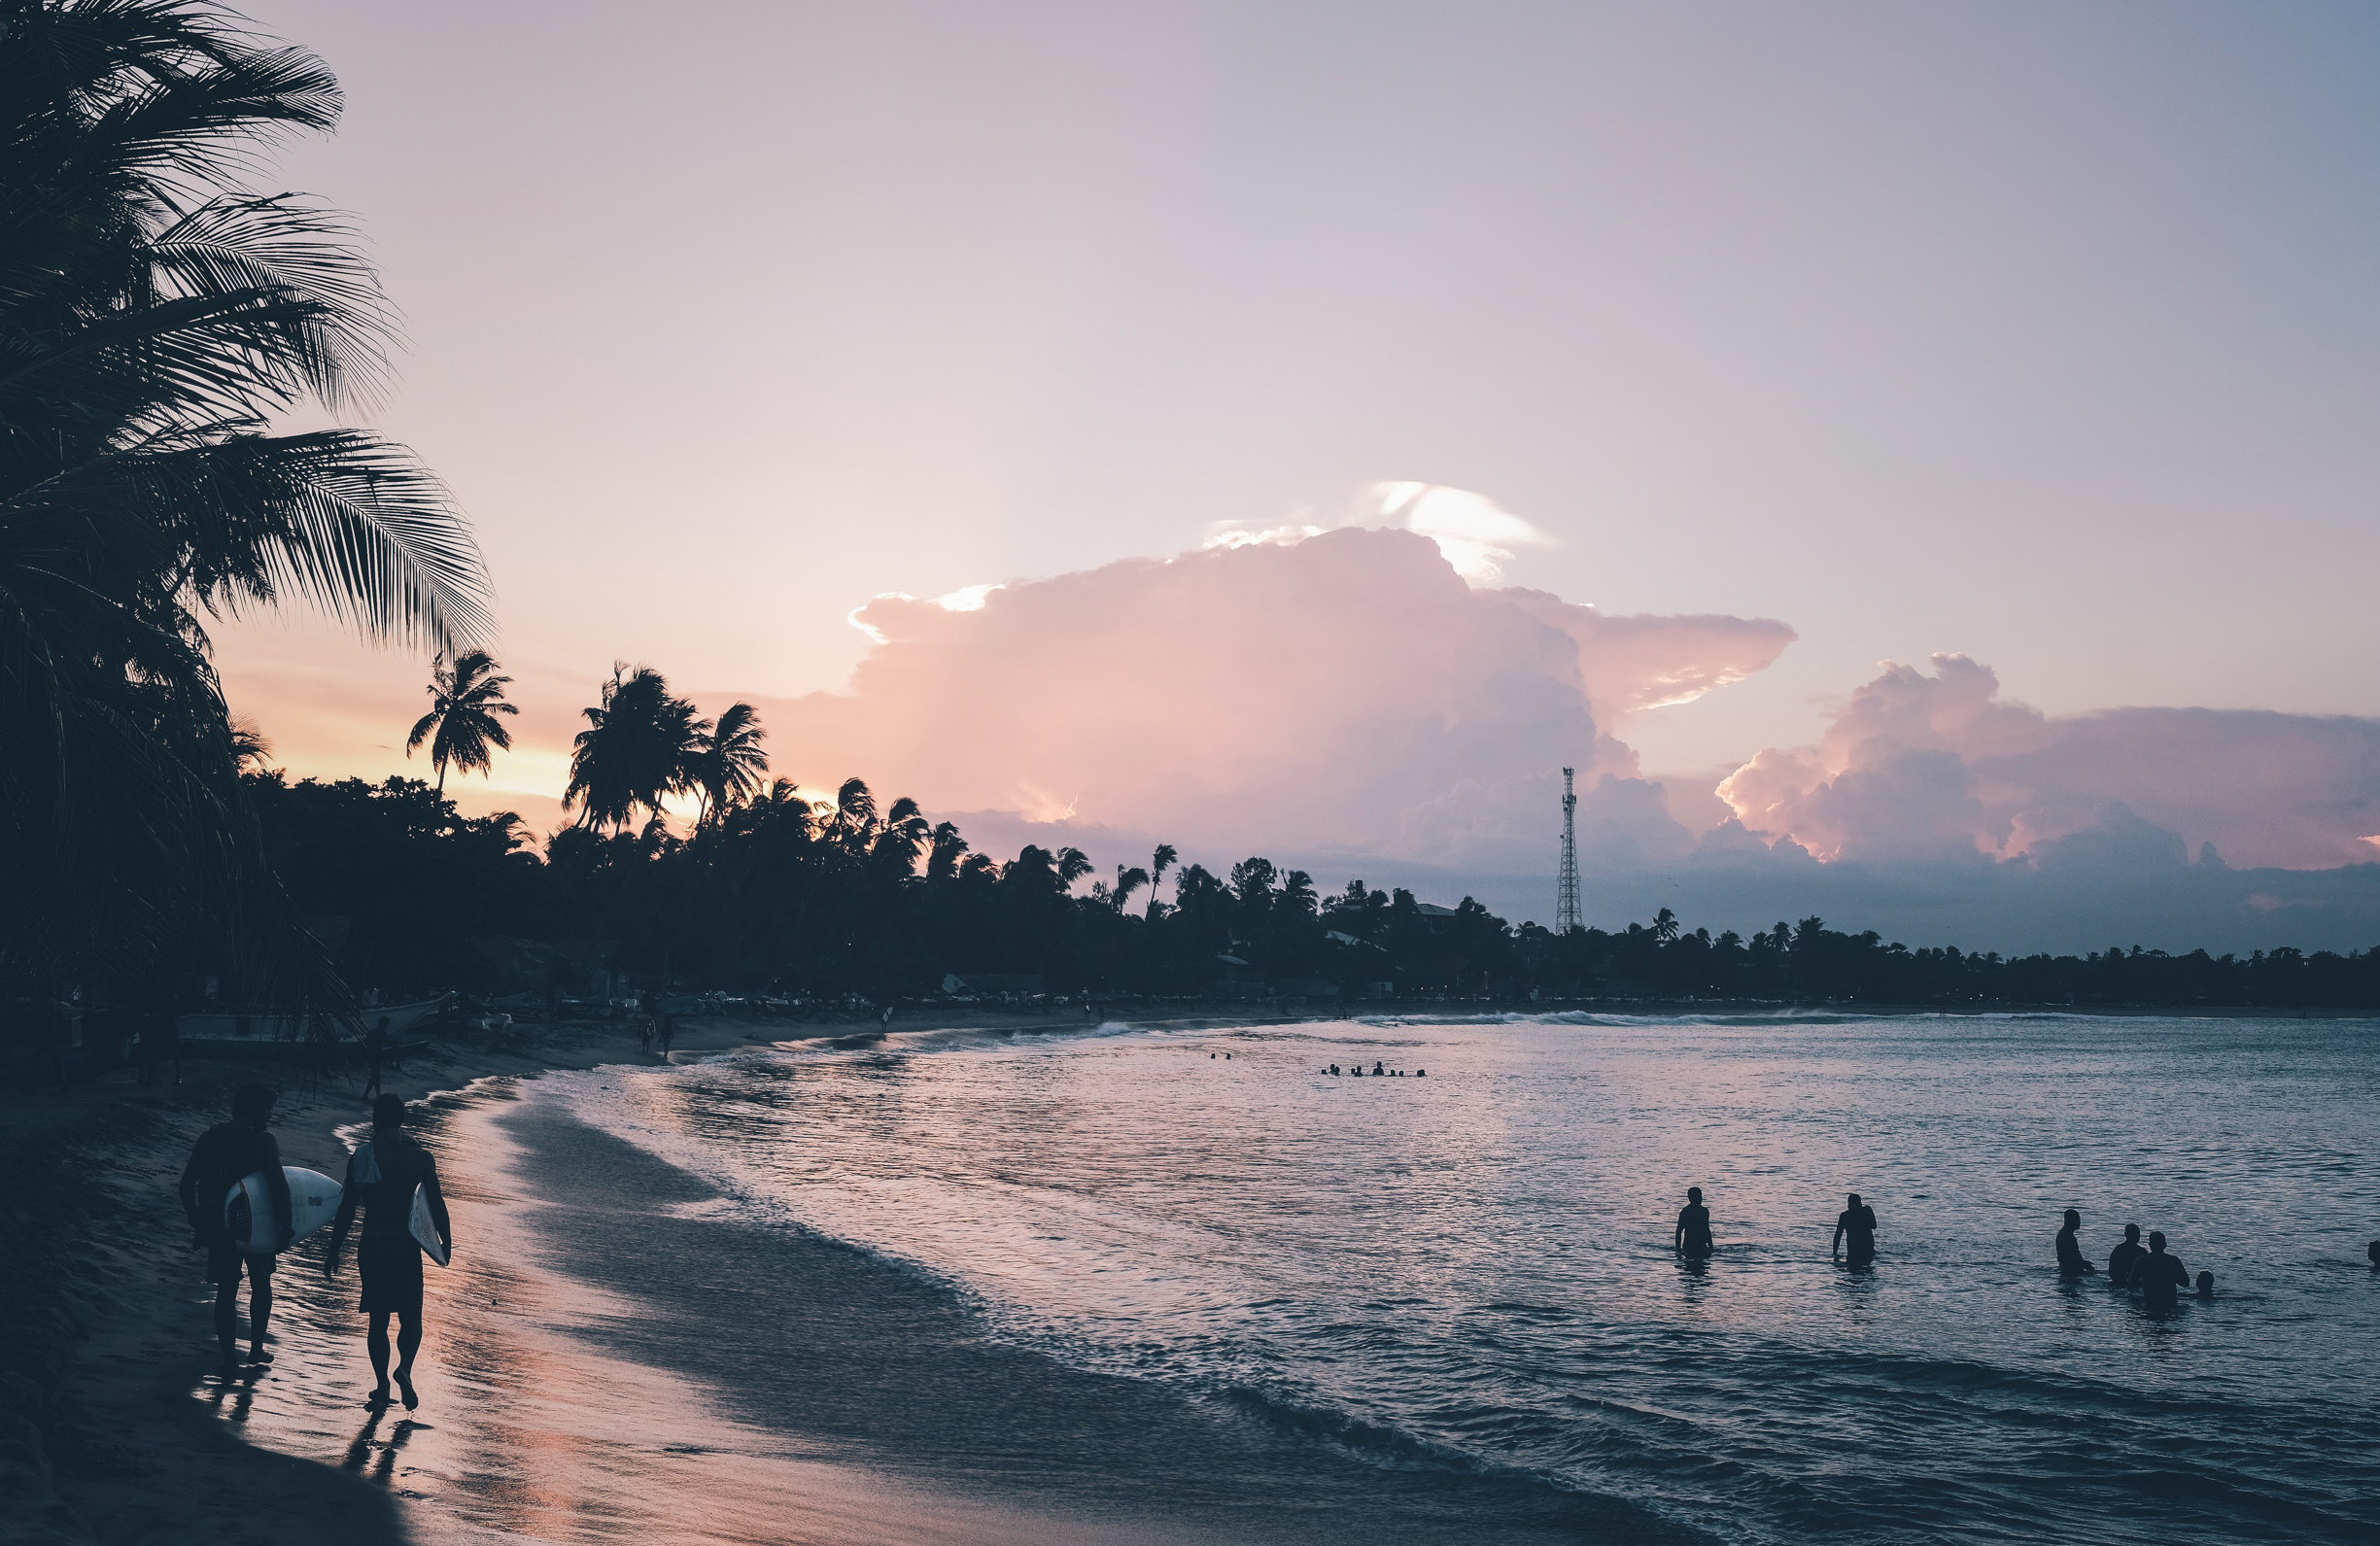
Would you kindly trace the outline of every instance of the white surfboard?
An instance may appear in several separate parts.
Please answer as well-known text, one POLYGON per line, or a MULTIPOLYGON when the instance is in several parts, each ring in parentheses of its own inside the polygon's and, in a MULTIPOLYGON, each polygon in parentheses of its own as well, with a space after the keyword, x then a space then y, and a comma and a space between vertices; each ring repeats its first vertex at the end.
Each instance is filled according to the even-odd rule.
POLYGON ((409 1220, 409 1231, 431 1260, 441 1267, 448 1265, 449 1252, 445 1242, 441 1240, 427 1197, 426 1186, 417 1185, 412 1203, 409 1220))
MULTIPOLYGON (((243 1254, 259 1255, 274 1254, 277 1220, 267 1172, 259 1169, 232 1186, 224 1198, 224 1217, 235 1248, 243 1254)), ((330 1221, 337 1212, 342 1192, 342 1184, 321 1173, 287 1165, 282 1169, 291 1194, 293 1230, 292 1245, 330 1221)))

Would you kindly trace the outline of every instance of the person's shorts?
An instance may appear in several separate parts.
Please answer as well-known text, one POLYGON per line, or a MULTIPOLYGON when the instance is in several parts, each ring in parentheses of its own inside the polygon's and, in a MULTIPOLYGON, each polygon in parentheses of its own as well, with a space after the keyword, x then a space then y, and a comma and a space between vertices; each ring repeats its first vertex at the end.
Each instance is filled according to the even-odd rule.
POLYGON ((418 1314, 423 1303, 424 1276, 422 1250, 409 1234, 385 1237, 364 1237, 360 1241, 357 1260, 362 1288, 360 1308, 365 1312, 418 1314))
POLYGON ((209 1244, 205 1282, 218 1285, 237 1282, 244 1261, 251 1284, 260 1284, 273 1272, 276 1256, 269 1254, 249 1255, 239 1252, 227 1240, 209 1244))

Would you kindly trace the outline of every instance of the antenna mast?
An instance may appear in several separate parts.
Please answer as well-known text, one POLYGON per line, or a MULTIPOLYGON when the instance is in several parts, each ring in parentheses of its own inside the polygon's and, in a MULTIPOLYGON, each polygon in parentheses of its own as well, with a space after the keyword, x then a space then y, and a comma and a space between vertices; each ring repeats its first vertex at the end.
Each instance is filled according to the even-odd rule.
POLYGON ((1574 791, 1574 769, 1567 767, 1563 769, 1564 780, 1563 814, 1558 899, 1555 931, 1558 936, 1584 927, 1580 916, 1574 824, 1574 813, 1577 801, 1574 791))

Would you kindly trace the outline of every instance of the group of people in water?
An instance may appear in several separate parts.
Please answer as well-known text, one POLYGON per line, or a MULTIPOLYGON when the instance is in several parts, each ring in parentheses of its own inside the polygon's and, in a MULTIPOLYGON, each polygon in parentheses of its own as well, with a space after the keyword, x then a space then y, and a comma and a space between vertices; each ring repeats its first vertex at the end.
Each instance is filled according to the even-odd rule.
MULTIPOLYGON (((1877 1215, 1858 1193, 1849 1193, 1846 1208, 1838 1215, 1830 1250, 1833 1256, 1852 1266, 1872 1264, 1876 1254, 1877 1215)), ((1715 1250, 1709 1212, 1701 1187, 1688 1187, 1687 1203, 1680 1209, 1673 1225, 1673 1249, 1678 1255, 1690 1258, 1708 1257, 1715 1250)))
MULTIPOLYGON (((196 1142, 180 1181, 180 1200, 192 1230, 194 1248, 206 1251, 206 1280, 217 1288, 214 1316, 224 1380, 271 1364, 272 1276, 279 1253, 294 1238, 293 1207, 270 1120, 276 1090, 252 1082, 234 1092, 230 1120, 208 1129, 196 1142), (268 1229, 234 1232, 229 1198, 245 1178, 261 1171, 275 1216, 268 1229), (250 1286, 250 1351, 244 1366, 238 1357, 237 1299, 243 1275, 250 1286), (274 1242, 270 1252, 252 1249, 264 1238, 274 1242)), ((441 1243, 451 1252, 452 1230, 433 1156, 405 1131, 407 1104, 397 1094, 379 1094, 372 1102, 373 1132, 349 1157, 340 1202, 321 1267, 327 1280, 336 1277, 347 1237, 361 1216, 356 1259, 375 1388, 365 1404, 376 1412, 390 1405, 392 1382, 408 1412, 419 1405, 411 1375, 423 1336, 424 1248, 411 1229, 416 1193, 425 1201, 441 1243), (389 1323, 393 1316, 398 1323, 392 1369, 389 1323)))
MULTIPOLYGON (((2106 1272, 2111 1285, 2139 1294, 2148 1308, 2171 1308, 2178 1304, 2181 1290, 2193 1287, 2199 1299, 2214 1298, 2215 1275, 2202 1270, 2193 1281, 2181 1259, 2168 1252, 2166 1235, 2152 1230, 2144 1248, 2138 1224, 2126 1224, 2122 1239, 2111 1250, 2106 1272)), ((1875 1261, 1878 1222, 1875 1209, 1857 1193, 1850 1193, 1834 1228, 1830 1254, 1849 1266, 1865 1266, 1875 1261)), ((1673 1228, 1673 1251, 1682 1257, 1706 1258, 1715 1251, 1709 1212, 1701 1187, 1689 1187, 1686 1204, 1679 1210, 1673 1228)), ((2078 1237, 2083 1219, 2078 1210, 2067 1209, 2054 1242, 2059 1274, 2073 1280, 2099 1272, 2082 1250, 2078 1237)), ((2367 1252, 2375 1271, 2380 1271, 2380 1241, 2375 1241, 2367 1252)))
MULTIPOLYGON (((1406 1070, 1387 1070, 1381 1060, 1376 1060, 1368 1075, 1375 1077, 1405 1077, 1406 1070)), ((1366 1072, 1360 1063, 1345 1071, 1351 1077, 1364 1077, 1366 1072)), ((1335 1077, 1343 1074, 1340 1066, 1334 1063, 1328 1066, 1325 1071, 1328 1075, 1335 1077)), ((1418 1069, 1411 1071, 1413 1077, 1426 1077, 1426 1069, 1418 1069)))

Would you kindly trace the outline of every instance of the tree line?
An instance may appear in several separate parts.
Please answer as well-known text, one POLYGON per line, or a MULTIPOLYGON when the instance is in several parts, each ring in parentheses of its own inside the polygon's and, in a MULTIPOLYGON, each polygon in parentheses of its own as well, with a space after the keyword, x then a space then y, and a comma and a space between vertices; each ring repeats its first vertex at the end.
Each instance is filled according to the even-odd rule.
POLYGON ((652 815, 639 824, 580 820, 535 847, 513 816, 464 817, 427 782, 293 781, 272 771, 245 774, 276 868, 304 912, 339 920, 338 966, 351 981, 389 993, 588 991, 597 980, 687 990, 880 1000, 936 993, 953 977, 973 990, 1307 1001, 1707 1002, 1868 1006, 2280 1007, 2380 1008, 2380 951, 2171 954, 2135 945, 2073 955, 2018 956, 1907 945, 1806 918, 1750 934, 1686 928, 1665 908, 1645 922, 1557 935, 1531 921, 1515 927, 1467 897, 1450 910, 1357 879, 1325 893, 1307 873, 1253 856, 1220 871, 1182 861, 1170 845, 1101 876, 1078 849, 1028 845, 1005 861, 975 850, 951 822, 933 823, 906 797, 884 803, 856 777, 816 802, 783 779, 705 806, 704 818, 682 833, 652 815))

